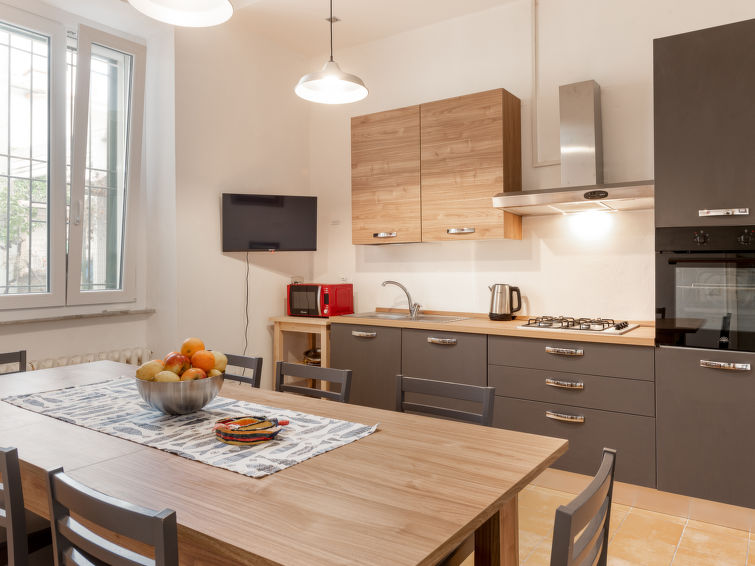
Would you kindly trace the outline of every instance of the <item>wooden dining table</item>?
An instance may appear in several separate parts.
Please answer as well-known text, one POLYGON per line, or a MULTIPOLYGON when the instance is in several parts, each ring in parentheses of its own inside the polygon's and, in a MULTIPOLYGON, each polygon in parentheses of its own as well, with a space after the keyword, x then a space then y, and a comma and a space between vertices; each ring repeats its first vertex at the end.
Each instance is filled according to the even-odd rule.
MULTIPOLYGON (((18 447, 26 506, 35 513, 49 517, 44 470, 61 466, 74 478, 103 493, 154 509, 171 508, 177 512, 180 561, 181 565, 394 565, 434 565, 465 542, 475 548, 475 565, 518 565, 518 493, 568 448, 565 440, 252 388, 226 380, 220 396, 370 425, 379 424, 376 433, 265 477, 255 479, 0 402, 0 446, 18 447)), ((0 399, 16 394, 42 392, 117 378, 134 379, 134 366, 106 361, 0 376, 0 399)))

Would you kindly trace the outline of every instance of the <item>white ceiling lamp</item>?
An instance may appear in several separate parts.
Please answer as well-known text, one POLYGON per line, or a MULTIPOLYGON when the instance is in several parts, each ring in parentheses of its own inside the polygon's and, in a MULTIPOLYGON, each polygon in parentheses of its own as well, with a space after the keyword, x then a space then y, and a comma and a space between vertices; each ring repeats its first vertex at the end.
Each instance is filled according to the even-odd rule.
POLYGON ((295 88, 295 93, 300 97, 309 101, 326 104, 342 104, 355 102, 363 99, 368 95, 368 91, 361 79, 355 75, 343 72, 333 58, 333 23, 338 20, 333 18, 332 0, 330 0, 330 58, 320 71, 308 74, 302 77, 295 88))
POLYGON ((208 27, 218 25, 230 19, 233 13, 233 7, 229 0, 127 0, 131 5, 139 11, 152 18, 165 23, 185 27, 208 27))

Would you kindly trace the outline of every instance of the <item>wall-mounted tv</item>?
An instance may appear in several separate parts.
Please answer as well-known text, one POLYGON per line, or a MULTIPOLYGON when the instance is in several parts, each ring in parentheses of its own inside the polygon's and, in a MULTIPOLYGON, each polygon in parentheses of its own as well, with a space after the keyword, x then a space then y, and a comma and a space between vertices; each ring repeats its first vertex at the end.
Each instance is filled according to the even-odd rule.
POLYGON ((222 252, 269 251, 313 251, 317 249, 317 197, 300 196, 251 194, 222 194, 222 252))

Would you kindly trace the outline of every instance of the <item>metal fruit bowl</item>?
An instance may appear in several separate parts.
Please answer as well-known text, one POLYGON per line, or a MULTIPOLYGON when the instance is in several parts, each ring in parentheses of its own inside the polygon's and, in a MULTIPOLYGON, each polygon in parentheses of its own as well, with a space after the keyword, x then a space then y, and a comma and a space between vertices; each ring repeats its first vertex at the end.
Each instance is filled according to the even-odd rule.
POLYGON ((217 376, 194 380, 174 382, 165 382, 147 381, 136 378, 137 388, 144 401, 154 408, 164 413, 174 415, 181 415, 190 413, 200 410, 217 396, 223 384, 224 374, 217 376))

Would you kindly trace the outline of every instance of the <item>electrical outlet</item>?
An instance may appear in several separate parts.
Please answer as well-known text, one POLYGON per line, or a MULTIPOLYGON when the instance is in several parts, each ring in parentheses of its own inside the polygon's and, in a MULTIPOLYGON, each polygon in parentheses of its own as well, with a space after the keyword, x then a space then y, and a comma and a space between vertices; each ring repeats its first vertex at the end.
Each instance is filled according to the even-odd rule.
POLYGON ((303 276, 299 275, 294 275, 290 277, 290 280, 291 284, 299 284, 303 283, 304 279, 303 276))
POLYGON ((345 274, 339 274, 338 276, 339 282, 344 283, 346 283, 348 279, 345 274))

